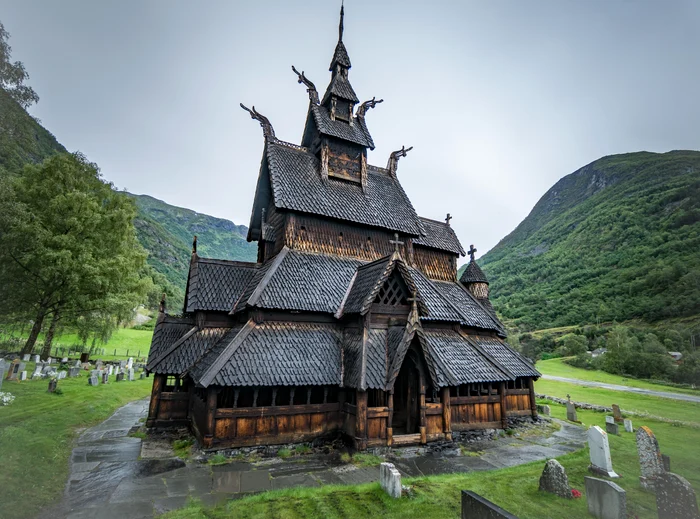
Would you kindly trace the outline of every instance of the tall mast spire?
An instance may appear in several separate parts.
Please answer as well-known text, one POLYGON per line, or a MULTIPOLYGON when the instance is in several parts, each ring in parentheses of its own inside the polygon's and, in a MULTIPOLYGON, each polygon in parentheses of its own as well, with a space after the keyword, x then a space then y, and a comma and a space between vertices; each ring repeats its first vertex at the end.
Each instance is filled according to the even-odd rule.
POLYGON ((340 18, 339 27, 339 41, 342 41, 344 27, 343 23, 344 19, 344 2, 341 2, 340 18))

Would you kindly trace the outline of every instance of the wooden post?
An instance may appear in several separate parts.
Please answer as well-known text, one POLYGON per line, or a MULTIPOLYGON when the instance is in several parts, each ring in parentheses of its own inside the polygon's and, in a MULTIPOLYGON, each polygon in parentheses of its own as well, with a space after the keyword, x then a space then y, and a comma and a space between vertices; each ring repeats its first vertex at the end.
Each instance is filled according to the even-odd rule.
POLYGON ((507 391, 506 387, 507 387, 505 382, 501 382, 499 386, 500 399, 501 417, 501 424, 503 429, 507 429, 507 391))
POLYGON ((452 441, 451 418, 450 391, 448 386, 441 389, 441 400, 443 408, 443 429, 446 441, 452 441))
POLYGON ((365 450, 367 446, 367 391, 357 390, 356 420, 355 437, 356 446, 357 450, 365 450))
POLYGON ((421 385, 420 392, 420 399, 419 403, 420 407, 420 426, 419 424, 420 440, 421 444, 427 444, 426 415, 426 410, 425 385, 421 385))
POLYGON ((387 430, 387 446, 391 446, 393 442, 393 413, 394 409, 393 404, 393 388, 388 395, 388 407, 387 430))
POLYGON ((160 398, 165 379, 165 375, 156 375, 154 378, 148 416, 146 424, 147 427, 153 427, 157 418, 160 398))
POLYGON ((206 410, 207 414, 206 419, 206 431, 203 440, 204 446, 208 448, 212 446, 215 430, 215 414, 217 406, 217 392, 213 387, 209 387, 207 395, 207 405, 206 410))
POLYGON ((536 399, 534 385, 534 381, 532 377, 528 377, 528 381, 530 397, 530 405, 533 418, 537 418, 538 414, 537 413, 536 399))

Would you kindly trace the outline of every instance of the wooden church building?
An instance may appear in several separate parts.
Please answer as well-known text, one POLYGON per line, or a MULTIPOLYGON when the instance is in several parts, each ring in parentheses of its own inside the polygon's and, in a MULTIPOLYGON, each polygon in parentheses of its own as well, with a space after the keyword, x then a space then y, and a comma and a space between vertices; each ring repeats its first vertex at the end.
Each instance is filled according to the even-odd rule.
POLYGON ((540 376, 533 366, 504 342, 506 333, 488 300, 488 281, 474 260, 474 248, 463 276, 457 280, 457 259, 466 254, 449 222, 419 217, 397 178, 397 165, 411 148, 392 153, 385 168, 368 164, 368 151, 375 147, 367 125, 368 111, 383 100, 360 102, 349 80, 351 62, 343 40, 343 11, 341 7, 339 39, 330 64, 331 80, 322 97, 304 73, 292 68, 309 95, 309 108, 300 145, 277 140, 271 122, 254 108, 243 107, 263 128, 264 146, 247 239, 258 243, 257 263, 200 258, 194 241, 182 316, 169 316, 161 307, 146 368, 154 377, 147 426, 188 425, 205 448, 216 448, 309 441, 325 435, 342 433, 359 448, 450 440, 455 431, 507 427, 507 417, 536 415, 533 381, 540 376))

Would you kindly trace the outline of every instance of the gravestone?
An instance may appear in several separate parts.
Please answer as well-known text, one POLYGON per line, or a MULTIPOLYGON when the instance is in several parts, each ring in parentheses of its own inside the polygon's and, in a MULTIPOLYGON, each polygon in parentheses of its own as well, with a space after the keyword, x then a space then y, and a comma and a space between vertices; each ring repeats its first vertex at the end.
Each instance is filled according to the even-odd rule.
POLYGON ((24 369, 25 364, 20 362, 17 358, 10 364, 10 368, 7 375, 6 380, 10 381, 13 380, 17 380, 20 372, 24 369))
POLYGON ((74 367, 78 368, 82 368, 82 364, 80 360, 76 360, 75 365, 74 363, 74 367))
POLYGON ((461 519, 518 519, 517 517, 477 494, 471 491, 463 490, 461 502, 461 519))
POLYGON ((134 381, 135 379, 134 370, 135 369, 131 368, 127 370, 127 380, 130 381, 134 381))
POLYGON ((99 370, 103 368, 103 364, 104 364, 102 360, 97 360, 96 363, 96 370, 97 368, 99 370))
POLYGON ((146 374, 145 372, 141 372, 140 375, 140 380, 142 380, 146 378, 146 374))
POLYGON ((671 461, 669 456, 664 454, 662 454, 662 459, 664 470, 667 472, 671 472, 671 461))
POLYGON ((67 372, 63 370, 62 371, 58 371, 57 376, 58 380, 62 380, 62 379, 66 378, 67 374, 67 372))
POLYGON ((34 361, 35 363, 39 363, 40 361, 40 357, 39 355, 35 355, 34 357, 34 361))
POLYGON ((617 423, 615 422, 615 418, 612 416, 606 416, 606 432, 609 434, 619 435, 619 427, 617 423))
POLYGON ((80 373, 80 368, 78 367, 71 367, 69 371, 69 377, 72 378, 78 377, 80 373))
POLYGON ((126 366, 126 361, 122 360, 120 361, 119 362, 119 367, 120 369, 124 369, 126 366))
POLYGON ((394 465, 390 463, 383 462, 380 466, 380 486, 390 497, 397 498, 401 497, 402 488, 401 481, 401 475, 394 465))
POLYGON ((48 357, 47 362, 49 365, 52 364, 53 359, 50 357, 48 357))
POLYGON ((5 360, 4 359, 0 359, 0 388, 2 387, 2 383, 5 377, 5 371, 7 368, 7 364, 5 360))
POLYGON ((19 373, 19 381, 26 381, 27 379, 27 372, 28 371, 24 370, 19 373))
POLYGON ((574 422, 578 422, 576 409, 573 403, 569 401, 568 403, 567 401, 567 420, 574 422))
POLYGON ((612 404, 612 408, 614 420, 617 423, 622 423, 623 419, 619 405, 615 404, 612 404))
POLYGON ((129 357, 128 362, 127 360, 126 368, 129 369, 133 368, 134 359, 131 357, 129 357))
POLYGON ((589 515, 590 514, 600 519, 627 519, 626 504, 626 491, 615 483, 594 477, 584 476, 585 483, 586 497, 589 515))
POLYGON ((48 392, 51 393, 55 392, 57 385, 57 379, 50 379, 49 381, 48 388, 48 392))
POLYGON ((32 380, 37 379, 42 377, 42 369, 43 369, 41 364, 35 364, 35 369, 32 375, 32 380))
POLYGON ((658 519, 700 519, 700 513, 698 509, 696 494, 689 482, 681 476, 669 472, 665 472, 658 476, 655 483, 656 499, 658 515, 658 519))
POLYGON ((96 374, 91 374, 91 375, 88 380, 88 384, 91 386, 96 386, 100 383, 96 374))
POLYGON ((640 483, 645 490, 654 491, 655 482, 658 477, 665 472, 661 455, 657 439, 649 427, 643 426, 637 429, 636 438, 637 447, 641 470, 640 483))
POLYGON ((551 410, 549 405, 538 404, 537 407, 537 413, 549 416, 551 415, 551 410))
POLYGON ((68 358, 67 357, 63 357, 61 360, 61 363, 64 364, 68 362, 68 358))
POLYGON ((630 433, 634 432, 632 421, 631 419, 624 419, 624 427, 625 431, 630 433))
POLYGON ((109 380, 109 375, 107 371, 104 371, 102 374, 102 383, 104 384, 108 384, 109 380))
POLYGON ((595 473, 603 475, 608 477, 615 478, 619 477, 613 470, 607 433, 597 426, 593 426, 589 428, 587 433, 590 459, 591 463, 589 470, 595 473))
POLYGON ((551 493, 563 498, 572 499, 572 494, 565 468, 555 459, 549 459, 546 463, 539 481, 539 490, 551 493))
POLYGON ((120 382, 124 380, 124 373, 122 372, 118 372, 116 376, 116 382, 120 382))
POLYGON ((23 358, 22 360, 26 362, 30 361, 31 355, 29 354, 25 354, 24 356, 23 354, 23 358))
POLYGON ((113 365, 109 365, 108 367, 108 371, 109 375, 113 375, 114 371, 114 367, 113 365))

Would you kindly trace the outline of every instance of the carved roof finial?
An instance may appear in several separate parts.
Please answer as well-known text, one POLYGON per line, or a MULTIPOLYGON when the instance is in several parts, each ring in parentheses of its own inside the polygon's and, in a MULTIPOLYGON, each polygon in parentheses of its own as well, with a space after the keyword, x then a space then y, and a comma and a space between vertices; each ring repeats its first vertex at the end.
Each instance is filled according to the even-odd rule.
POLYGON ((242 108, 251 114, 251 118, 259 121, 263 131, 265 138, 275 139, 275 133, 273 128, 268 118, 267 118, 258 112, 253 105, 251 110, 241 103, 240 104, 241 108, 242 108))
POLYGON ((359 107, 356 113, 356 117, 364 118, 366 113, 368 109, 377 107, 376 105, 383 102, 383 99, 377 100, 374 96, 371 100, 363 102, 359 107))
POLYGON ((452 216, 450 213, 447 213, 445 220, 446 224, 449 226, 450 226, 450 222, 453 217, 452 216))
POLYGON ((344 28, 344 0, 341 0, 340 20, 339 25, 339 41, 342 41, 343 34, 344 28))
POLYGON ((404 245, 404 242, 400 241, 399 238, 399 234, 395 232, 394 236, 394 240, 389 240, 390 243, 394 245, 394 251, 395 253, 399 253, 399 246, 404 245))
POLYGON ((320 104, 319 97, 318 93, 314 84, 305 76, 304 71, 300 73, 292 64, 292 70, 297 74, 298 78, 298 83, 303 83, 307 88, 307 92, 309 96, 310 101, 315 104, 320 104))
POLYGON ((475 261, 475 259, 474 257, 477 250, 474 246, 473 244, 471 245, 469 250, 468 253, 471 259, 471 261, 475 261))
POLYGON ((408 151, 412 151, 413 147, 406 148, 403 145, 402 148, 403 149, 392 152, 390 155, 387 167, 391 176, 394 177, 396 176, 397 167, 399 158, 406 156, 408 151))
POLYGON ((198 236, 194 235, 192 246, 192 253, 195 254, 197 253, 197 237, 198 236))

